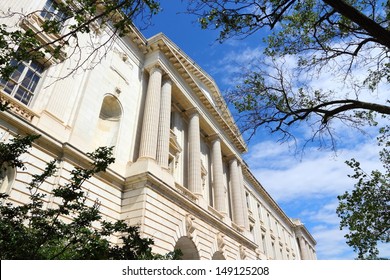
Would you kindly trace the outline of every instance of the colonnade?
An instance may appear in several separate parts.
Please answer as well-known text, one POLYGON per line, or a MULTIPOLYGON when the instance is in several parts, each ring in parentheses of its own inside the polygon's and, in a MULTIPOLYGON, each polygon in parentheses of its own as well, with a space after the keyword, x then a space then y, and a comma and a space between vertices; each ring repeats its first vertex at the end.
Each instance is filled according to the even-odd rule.
MULTIPOLYGON (((160 66, 156 65, 150 69, 150 74, 145 102, 140 145, 139 150, 139 159, 143 159, 148 158, 153 160, 164 169, 168 169, 171 107, 172 86, 172 82, 168 76, 163 74, 163 70, 160 66)), ((196 107, 186 111, 189 120, 188 125, 188 189, 199 198, 203 196, 201 171, 200 122, 200 113, 196 107)), ((248 228, 247 213, 246 205, 243 201, 245 196, 244 191, 242 170, 238 159, 233 155, 229 162, 230 185, 232 208, 232 221, 242 228, 248 228)), ((213 172, 214 200, 214 208, 226 217, 228 214, 228 206, 226 205, 227 195, 223 181, 223 165, 221 143, 221 138, 216 134, 210 137, 211 147, 211 156, 213 172)))
POLYGON ((297 237, 298 244, 300 249, 301 259, 304 260, 311 260, 316 259, 314 251, 308 243, 302 234, 298 234, 297 237))

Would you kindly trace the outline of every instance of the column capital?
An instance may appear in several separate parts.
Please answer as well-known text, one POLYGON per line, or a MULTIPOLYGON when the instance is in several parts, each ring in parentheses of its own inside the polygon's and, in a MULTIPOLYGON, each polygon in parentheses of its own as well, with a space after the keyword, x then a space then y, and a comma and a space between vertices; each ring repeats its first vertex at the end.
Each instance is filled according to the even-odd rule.
POLYGON ((198 115, 199 117, 200 113, 199 110, 197 109, 199 108, 193 107, 189 109, 185 111, 185 112, 188 117, 193 117, 191 116, 198 115))
POLYGON ((210 135, 206 138, 212 143, 216 141, 221 141, 221 138, 218 133, 210 135))
POLYGON ((237 164, 237 166, 242 166, 246 165, 244 164, 242 159, 237 155, 233 154, 229 154, 231 155, 227 155, 225 158, 228 163, 232 162, 232 161, 236 160, 237 164))
POLYGON ((237 167, 239 163, 240 162, 238 157, 236 155, 232 154, 229 155, 227 155, 226 158, 227 162, 232 163, 230 162, 236 161, 237 163, 237 167))
POLYGON ((156 62, 158 63, 156 63, 152 65, 148 66, 145 68, 149 73, 151 76, 155 71, 159 71, 162 75, 164 72, 164 70, 160 63, 156 62))
POLYGON ((162 77, 162 84, 168 83, 172 85, 173 83, 171 77, 168 75, 170 74, 164 73, 162 77))

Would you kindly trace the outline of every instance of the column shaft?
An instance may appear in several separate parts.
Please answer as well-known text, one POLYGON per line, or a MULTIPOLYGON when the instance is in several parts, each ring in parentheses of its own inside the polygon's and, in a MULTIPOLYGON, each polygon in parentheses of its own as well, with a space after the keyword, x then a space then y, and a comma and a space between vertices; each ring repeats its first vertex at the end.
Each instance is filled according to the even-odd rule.
POLYGON ((160 101, 161 85, 162 69, 156 66, 151 69, 150 74, 147 91, 144 110, 143 121, 139 154, 139 158, 149 158, 156 159, 156 153, 159 121, 160 101))
POLYGON ((306 243, 303 237, 302 236, 297 238, 298 240, 300 249, 301 257, 302 260, 307 260, 308 258, 306 246, 306 243))
POLYGON ((226 207, 226 195, 225 188, 223 182, 223 165, 222 160, 221 145, 220 140, 217 136, 212 142, 212 156, 213 176, 214 196, 214 200, 215 204, 214 205, 215 209, 224 214, 228 213, 227 212, 226 207))
POLYGON ((201 176, 200 145, 200 133, 199 118, 199 114, 196 110, 190 113, 188 132, 189 150, 189 159, 188 182, 188 186, 190 191, 197 195, 202 196, 202 183, 201 176))
POLYGON ((242 189, 240 185, 239 170, 238 172, 237 158, 236 160, 235 158, 230 161, 229 165, 230 169, 230 179, 231 187, 233 215, 233 220, 236 224, 240 226, 245 227, 244 217, 243 210, 242 189))
POLYGON ((169 152, 170 126, 171 108, 171 95, 172 83, 170 79, 166 78, 167 79, 163 79, 163 83, 161 93, 161 104, 160 108, 159 129, 158 135, 157 156, 157 161, 160 166, 168 170, 169 152))

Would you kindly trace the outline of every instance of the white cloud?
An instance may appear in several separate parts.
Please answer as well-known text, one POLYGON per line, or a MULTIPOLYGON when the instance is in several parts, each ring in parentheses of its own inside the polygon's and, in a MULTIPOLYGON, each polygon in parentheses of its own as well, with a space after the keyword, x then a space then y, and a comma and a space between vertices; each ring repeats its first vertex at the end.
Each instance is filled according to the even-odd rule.
POLYGON ((306 221, 306 226, 310 228, 311 233, 317 242, 316 248, 317 258, 329 260, 334 259, 338 260, 343 259, 352 259, 356 258, 356 253, 354 253, 352 248, 347 245, 344 236, 347 232, 346 230, 341 231, 339 228, 339 222, 340 220, 336 213, 336 209, 339 202, 333 198, 330 199, 323 199, 318 201, 318 207, 315 209, 304 209, 300 214, 301 218, 306 221))
MULTIPOLYGON (((360 127, 367 133, 366 137, 341 121, 333 121, 332 126, 337 142, 337 154, 331 151, 321 150, 314 147, 317 143, 311 143, 309 147, 304 150, 304 154, 295 155, 294 146, 290 147, 286 144, 281 145, 274 140, 264 140, 263 135, 256 135, 250 144, 249 153, 244 157, 254 174, 274 199, 283 205, 285 209, 290 210, 304 222, 318 243, 316 247, 318 258, 323 259, 356 259, 356 254, 346 243, 344 236, 346 232, 339 229, 339 219, 335 211, 338 205, 337 196, 352 188, 355 181, 346 175, 353 174, 353 170, 344 163, 347 159, 356 158, 364 169, 369 172, 374 169, 382 168, 378 156, 379 149, 375 138, 379 127, 360 127)), ((382 92, 388 92, 390 88, 389 84, 381 85, 374 93, 364 88, 356 88, 356 84, 361 84, 366 77, 368 64, 363 67, 355 67, 349 79, 331 67, 322 68, 321 75, 304 76, 303 74, 293 79, 296 87, 300 83, 306 84, 315 89, 320 89, 324 91, 332 91, 335 98, 346 98, 355 99, 359 94, 359 99, 370 102, 386 103, 386 96, 382 92)), ((251 67, 257 60, 264 59, 261 47, 236 46, 230 45, 236 49, 229 52, 215 65, 214 74, 220 75, 220 87, 227 87, 234 86, 244 69, 251 67)), ((301 139, 311 139, 313 132, 308 124, 303 123, 297 131, 298 144, 302 144, 301 139)), ((276 62, 283 63, 283 70, 287 71, 297 65, 296 57, 288 56, 276 62)), ((379 245, 384 252, 383 256, 389 256, 390 246, 379 245)), ((270 75, 275 70, 270 69, 270 75)))
POLYGON ((308 148, 304 153, 303 158, 298 158, 289 150, 287 146, 269 141, 261 142, 251 147, 249 153, 246 157, 246 161, 254 174, 271 195, 278 201, 290 201, 298 198, 323 197, 341 194, 353 186, 354 182, 347 174, 352 174, 353 170, 346 165, 344 161, 354 158, 361 162, 362 166, 365 170, 370 171, 381 167, 378 157, 378 148, 375 143, 371 142, 361 143, 356 146, 342 149, 338 151, 338 157, 331 151, 324 151, 313 148, 308 148))

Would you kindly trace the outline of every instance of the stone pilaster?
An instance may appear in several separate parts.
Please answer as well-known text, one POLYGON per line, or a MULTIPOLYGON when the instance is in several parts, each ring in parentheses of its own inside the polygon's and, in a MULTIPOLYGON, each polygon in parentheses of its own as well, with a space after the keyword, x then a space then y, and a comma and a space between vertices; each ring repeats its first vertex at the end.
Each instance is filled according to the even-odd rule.
POLYGON ((241 189, 243 205, 243 216, 245 229, 249 231, 249 226, 248 211, 248 207, 246 201, 246 195, 244 185, 244 181, 242 169, 242 165, 240 164, 238 164, 239 178, 239 185, 241 189))
POLYGON ((161 93, 161 97, 159 125, 158 137, 157 152, 157 163, 163 168, 168 169, 169 153, 170 124, 171 110, 171 101, 172 81, 168 77, 164 77, 163 82, 161 93))
POLYGON ((160 105, 161 85, 162 75, 162 69, 156 65, 150 70, 150 74, 147 91, 144 110, 142 130, 139 154, 139 158, 147 158, 156 159, 156 154, 158 134, 159 119, 160 105))
POLYGON ((239 171, 238 167, 237 160, 236 158, 232 158, 229 163, 230 175, 231 190, 232 198, 232 206, 233 222, 242 227, 245 227, 243 205, 244 204, 242 198, 242 187, 240 184, 239 171))
POLYGON ((223 166, 222 159, 221 144, 220 139, 217 135, 213 135, 210 139, 212 146, 212 151, 211 157, 212 155, 213 178, 214 194, 214 205, 215 209, 225 215, 227 214, 226 203, 226 195, 225 188, 223 182, 223 166))
POLYGON ((301 258, 302 260, 306 260, 309 259, 307 252, 306 243, 305 238, 304 240, 303 236, 300 236, 296 239, 298 239, 298 241, 300 249, 301 258))
POLYGON ((202 197, 202 181, 201 177, 200 142, 200 133, 199 116, 199 112, 195 108, 188 111, 189 118, 188 133, 189 150, 188 181, 188 187, 191 192, 198 196, 202 197))

